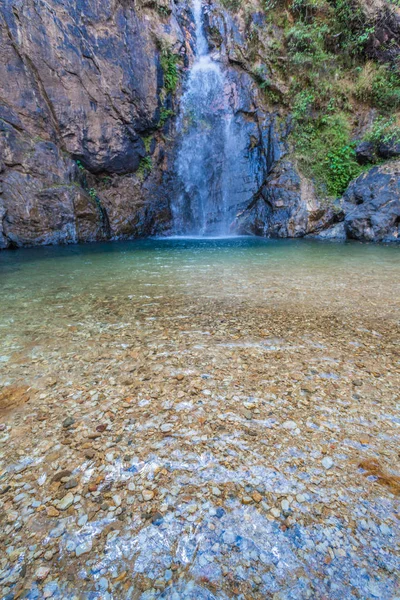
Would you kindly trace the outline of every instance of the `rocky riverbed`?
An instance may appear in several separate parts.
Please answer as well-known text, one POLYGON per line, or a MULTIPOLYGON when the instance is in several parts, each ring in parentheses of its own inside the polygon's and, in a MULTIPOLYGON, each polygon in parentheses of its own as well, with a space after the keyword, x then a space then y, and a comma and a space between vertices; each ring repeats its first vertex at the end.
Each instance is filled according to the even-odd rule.
POLYGON ((400 265, 395 249, 296 243, 278 245, 247 241, 218 243, 209 251, 204 243, 162 242, 79 250, 38 251, 29 259, 3 259, 0 371, 0 586, 2 598, 137 599, 339 599, 348 598, 394 600, 399 594, 399 363, 398 292, 400 265))

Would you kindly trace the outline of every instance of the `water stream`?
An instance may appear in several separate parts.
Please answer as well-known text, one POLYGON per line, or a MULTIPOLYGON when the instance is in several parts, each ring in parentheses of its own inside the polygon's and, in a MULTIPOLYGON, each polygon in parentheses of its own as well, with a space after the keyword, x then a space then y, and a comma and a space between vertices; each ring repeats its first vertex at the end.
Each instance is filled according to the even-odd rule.
POLYGON ((181 133, 181 142, 177 159, 177 172, 181 187, 173 206, 174 230, 176 234, 227 235, 230 231, 229 195, 235 183, 232 168, 235 163, 235 140, 232 131, 233 113, 226 90, 227 84, 220 64, 210 56, 207 42, 204 32, 201 0, 194 0, 194 13, 196 44, 195 60, 190 70, 186 90, 182 97, 181 114, 178 127, 181 133))

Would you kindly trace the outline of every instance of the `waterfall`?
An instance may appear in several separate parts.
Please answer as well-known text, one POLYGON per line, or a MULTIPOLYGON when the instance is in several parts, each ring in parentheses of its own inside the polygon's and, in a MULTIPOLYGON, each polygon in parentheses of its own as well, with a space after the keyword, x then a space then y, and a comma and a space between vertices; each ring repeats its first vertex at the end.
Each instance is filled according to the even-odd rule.
POLYGON ((229 233, 229 195, 231 173, 230 162, 235 158, 228 152, 231 146, 230 132, 233 113, 225 94, 226 81, 220 65, 211 58, 203 27, 201 0, 194 0, 194 15, 196 39, 196 50, 194 62, 190 70, 186 89, 182 97, 181 112, 178 124, 180 143, 176 162, 177 174, 180 187, 172 206, 175 233, 180 234, 213 235, 223 235, 229 233))

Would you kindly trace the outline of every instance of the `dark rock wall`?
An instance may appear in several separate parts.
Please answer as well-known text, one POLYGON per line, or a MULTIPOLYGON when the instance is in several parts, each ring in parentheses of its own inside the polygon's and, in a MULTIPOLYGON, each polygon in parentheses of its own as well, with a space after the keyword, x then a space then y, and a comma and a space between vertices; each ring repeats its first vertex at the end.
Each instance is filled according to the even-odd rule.
POLYGON ((175 52, 184 48, 184 37, 175 10, 167 17, 145 8, 135 10, 133 2, 121 0, 75 0, 67 3, 56 0, 10 0, 1 6, 0 68, 1 94, 0 110, 1 152, 0 177, 2 186, 0 197, 0 246, 69 242, 149 234, 165 221, 165 204, 157 201, 162 196, 163 174, 167 167, 166 144, 158 128, 163 80, 160 64, 160 43, 166 35, 175 52), (155 172, 144 185, 135 174, 146 152, 143 138, 150 135, 160 138, 155 155, 155 172), (89 187, 82 188, 77 161, 89 176, 89 187), (96 199, 88 193, 90 186, 98 193, 96 199), (104 212, 108 214, 109 228, 104 227, 104 212))
MULTIPOLYGON (((144 236, 172 232, 171 201, 175 192, 176 118, 188 68, 193 60, 194 41, 191 8, 186 2, 177 3, 122 0, 5 0, 0 12, 0 248, 27 245, 63 243, 144 236), (166 93, 159 49, 166 45, 180 58, 180 83, 174 94, 166 93), (152 171, 142 168, 144 158, 152 160, 152 171), (169 117, 160 121, 161 111, 166 109, 169 117)), ((211 1, 206 8, 205 28, 214 59, 221 62, 226 76, 225 96, 234 111, 235 148, 232 152, 232 170, 229 215, 234 231, 274 237, 297 237, 309 235, 346 236, 358 239, 398 240, 399 175, 397 167, 381 174, 381 168, 351 185, 339 209, 319 202, 312 183, 301 176, 289 154, 286 141, 291 119, 281 117, 266 101, 257 84, 253 60, 248 60, 252 51, 243 22, 211 1)), ((281 84, 272 71, 268 76, 279 91, 281 84)), ((267 56, 260 56, 260 64, 268 64, 267 56)), ((262 14, 255 12, 252 18, 262 20, 262 14)))

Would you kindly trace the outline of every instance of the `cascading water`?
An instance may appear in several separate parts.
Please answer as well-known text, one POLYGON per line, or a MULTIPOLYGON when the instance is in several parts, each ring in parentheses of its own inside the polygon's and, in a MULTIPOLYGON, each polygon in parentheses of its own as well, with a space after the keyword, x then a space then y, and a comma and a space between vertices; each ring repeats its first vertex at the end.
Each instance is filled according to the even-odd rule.
POLYGON ((222 235, 229 233, 231 217, 229 213, 229 181, 232 176, 229 163, 232 163, 230 132, 233 113, 225 93, 226 82, 220 66, 210 57, 202 22, 202 11, 201 0, 194 0, 194 14, 196 37, 196 57, 189 74, 187 88, 182 98, 182 109, 179 124, 181 140, 177 158, 177 173, 180 184, 180 190, 172 206, 175 234, 222 235))

